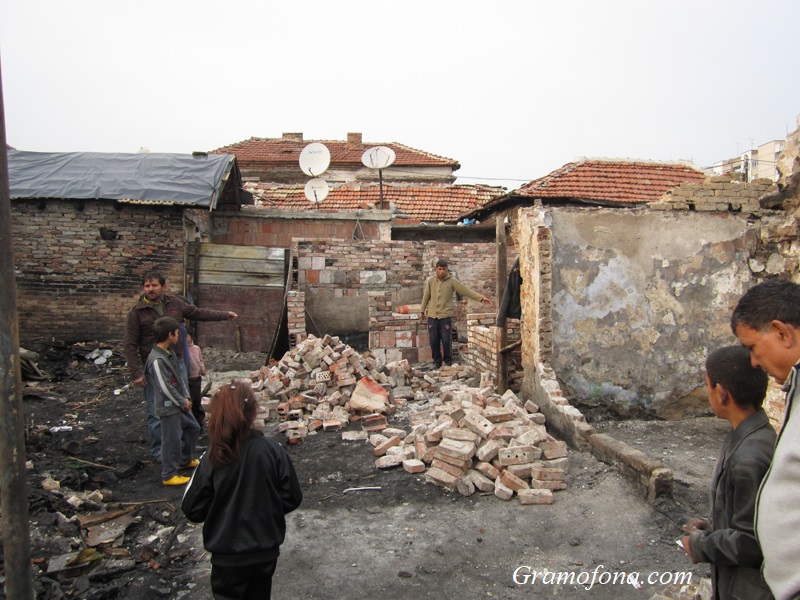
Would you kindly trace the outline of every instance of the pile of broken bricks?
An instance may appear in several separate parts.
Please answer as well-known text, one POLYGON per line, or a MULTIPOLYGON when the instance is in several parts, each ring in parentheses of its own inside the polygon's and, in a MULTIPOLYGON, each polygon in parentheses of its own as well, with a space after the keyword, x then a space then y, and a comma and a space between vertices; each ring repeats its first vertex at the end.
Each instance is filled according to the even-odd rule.
POLYGON ((523 403, 511 390, 500 396, 490 386, 468 387, 469 369, 463 366, 443 367, 439 371, 427 372, 414 369, 404 360, 382 365, 368 353, 361 355, 334 336, 310 336, 282 358, 250 374, 267 422, 276 419, 290 444, 302 443, 305 437, 317 431, 337 431, 360 424, 360 429, 343 431, 342 439, 347 441, 368 440, 373 447, 377 469, 387 469, 401 466, 411 474, 423 473, 428 481, 468 496, 477 492, 490 493, 506 501, 516 496, 521 504, 549 504, 553 502, 553 491, 565 489, 568 464, 566 443, 553 438, 546 432, 545 419, 533 401, 523 403), (409 413, 409 430, 389 427, 387 417, 408 406, 409 399, 428 403, 433 408, 409 413))

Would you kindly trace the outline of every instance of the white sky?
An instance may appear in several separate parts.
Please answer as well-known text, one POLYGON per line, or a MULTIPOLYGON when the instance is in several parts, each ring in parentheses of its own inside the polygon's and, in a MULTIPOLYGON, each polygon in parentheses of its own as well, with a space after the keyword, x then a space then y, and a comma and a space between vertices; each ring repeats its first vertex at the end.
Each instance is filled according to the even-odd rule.
POLYGON ((347 131, 363 132, 364 142, 398 142, 460 161, 459 183, 487 183, 515 188, 581 156, 675 161, 687 158, 704 167, 794 130, 800 109, 800 78, 797 73, 797 30, 800 23, 800 1, 625 0, 428 1, 176 0, 0 0, 0 45, 7 142, 18 149, 36 151, 173 152, 213 149, 253 137, 280 137, 283 132, 303 132, 306 139, 345 139, 347 131))

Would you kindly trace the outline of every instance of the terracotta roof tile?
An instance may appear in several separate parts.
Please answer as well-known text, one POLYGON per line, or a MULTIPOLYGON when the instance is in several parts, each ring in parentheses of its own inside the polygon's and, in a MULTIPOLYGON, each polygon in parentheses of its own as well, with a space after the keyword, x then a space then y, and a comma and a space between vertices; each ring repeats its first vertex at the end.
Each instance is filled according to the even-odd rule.
MULTIPOLYGON (((454 223, 459 220, 459 216, 505 194, 504 188, 479 185, 448 185, 393 183, 383 183, 383 195, 387 208, 390 202, 394 203, 399 213, 396 218, 409 222, 443 222, 454 223)), ((330 184, 329 196, 317 206, 305 197, 304 185, 281 184, 247 183, 244 188, 256 194, 256 204, 265 208, 334 212, 376 208, 380 200, 380 189, 377 183, 349 184, 330 184)))
POLYGON ((702 182, 705 178, 705 174, 697 168, 685 164, 673 163, 638 162, 634 161, 582 159, 578 161, 569 163, 541 178, 533 181, 510 193, 514 196, 547 199, 556 199, 603 202, 626 204, 637 204, 658 201, 665 192, 685 182, 702 182))
POLYGON ((211 154, 235 154, 241 168, 275 166, 298 165, 301 151, 309 144, 315 142, 323 143, 329 149, 331 156, 331 167, 362 167, 361 157, 366 149, 376 146, 386 146, 394 150, 396 157, 395 165, 404 167, 415 166, 446 166, 458 171, 460 164, 455 160, 412 148, 396 142, 364 142, 360 144, 350 144, 346 141, 338 140, 298 140, 283 138, 253 138, 210 151, 211 154))

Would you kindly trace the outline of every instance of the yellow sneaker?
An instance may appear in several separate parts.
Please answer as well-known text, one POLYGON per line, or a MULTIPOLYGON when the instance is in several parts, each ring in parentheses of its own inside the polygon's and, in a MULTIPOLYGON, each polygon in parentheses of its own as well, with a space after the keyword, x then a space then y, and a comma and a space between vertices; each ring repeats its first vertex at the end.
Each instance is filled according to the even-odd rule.
POLYGON ((198 466, 199 464, 199 459, 192 459, 188 464, 179 466, 178 468, 181 469, 185 469, 194 468, 198 466))
POLYGON ((163 485, 170 486, 176 486, 183 485, 189 482, 191 478, 179 475, 175 475, 169 479, 162 481, 163 485))

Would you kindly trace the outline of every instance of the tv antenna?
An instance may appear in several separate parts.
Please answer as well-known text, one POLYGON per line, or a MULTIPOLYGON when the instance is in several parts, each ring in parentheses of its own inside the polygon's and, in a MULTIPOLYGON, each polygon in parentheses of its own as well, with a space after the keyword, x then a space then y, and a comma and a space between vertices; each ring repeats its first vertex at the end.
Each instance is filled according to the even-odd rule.
POLYGON ((396 159, 396 154, 391 148, 382 146, 366 149, 362 156, 362 163, 368 168, 377 169, 379 174, 379 186, 380 208, 384 208, 383 188, 382 177, 382 170, 392 165, 396 159))

